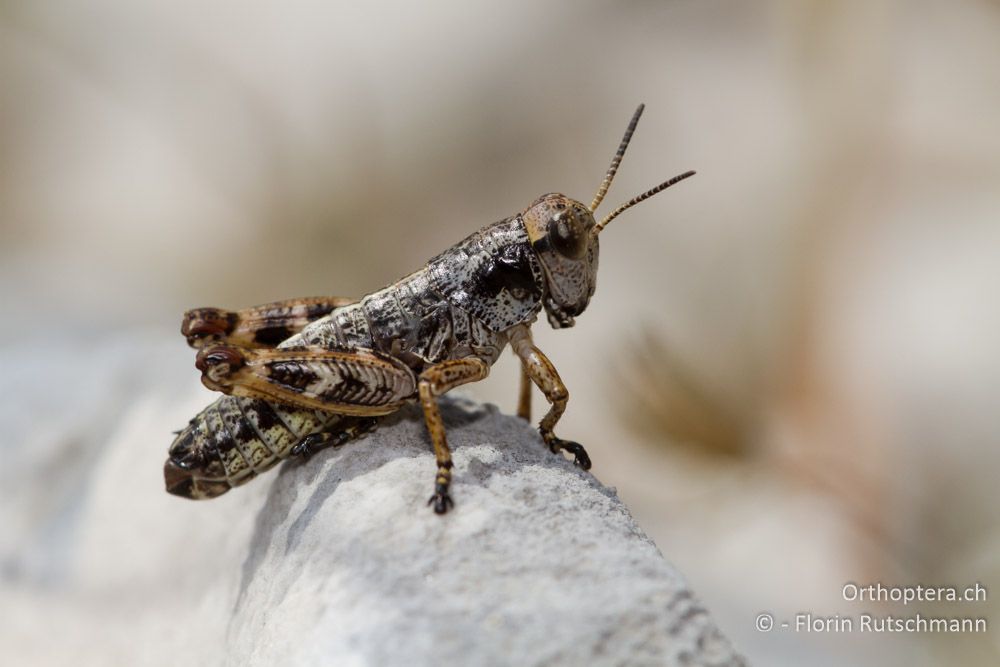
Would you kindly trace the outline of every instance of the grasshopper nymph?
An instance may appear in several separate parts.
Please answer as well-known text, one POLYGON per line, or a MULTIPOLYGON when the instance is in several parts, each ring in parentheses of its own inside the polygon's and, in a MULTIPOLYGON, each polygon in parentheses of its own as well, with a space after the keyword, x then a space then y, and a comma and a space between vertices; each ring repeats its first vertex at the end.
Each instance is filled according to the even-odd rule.
POLYGON ((553 431, 567 405, 568 392, 551 361, 532 343, 530 328, 543 308, 552 328, 570 328, 595 292, 600 231, 623 211, 695 173, 689 170, 626 202, 597 222, 593 215, 608 190, 644 108, 640 105, 632 118, 601 185, 589 206, 560 194, 544 194, 522 212, 481 229, 395 283, 358 300, 338 297, 295 299, 234 312, 205 307, 186 312, 181 329, 189 344, 198 350, 196 363, 206 387, 226 394, 193 418, 172 443, 164 469, 167 492, 192 499, 213 498, 273 467, 279 460, 295 455, 306 456, 320 448, 339 445, 376 426, 376 419, 414 401, 421 404, 438 465, 431 501, 436 513, 445 513, 453 503, 449 494, 452 460, 436 398, 455 387, 483 379, 508 343, 522 365, 518 415, 530 421, 531 382, 542 391, 551 407, 538 426, 542 439, 554 454, 566 450, 583 469, 590 469, 591 461, 582 445, 558 438, 553 431))

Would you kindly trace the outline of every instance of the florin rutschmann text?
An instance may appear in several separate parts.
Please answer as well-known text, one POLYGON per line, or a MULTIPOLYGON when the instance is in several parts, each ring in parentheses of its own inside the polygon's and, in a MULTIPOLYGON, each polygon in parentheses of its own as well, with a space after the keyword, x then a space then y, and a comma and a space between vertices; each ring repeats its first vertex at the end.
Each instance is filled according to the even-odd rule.
MULTIPOLYGON (((818 632, 837 633, 985 633, 989 629, 986 617, 981 615, 963 616, 930 615, 918 612, 908 615, 866 612, 858 614, 822 614, 806 611, 789 614, 790 620, 781 619, 769 612, 760 612, 755 619, 755 628, 761 632, 769 632, 776 628, 808 633, 818 632)), ((846 602, 883 603, 907 605, 914 603, 984 603, 988 597, 988 590, 980 583, 968 586, 937 586, 913 585, 887 586, 880 583, 862 584, 848 582, 842 588, 841 595, 846 602)))

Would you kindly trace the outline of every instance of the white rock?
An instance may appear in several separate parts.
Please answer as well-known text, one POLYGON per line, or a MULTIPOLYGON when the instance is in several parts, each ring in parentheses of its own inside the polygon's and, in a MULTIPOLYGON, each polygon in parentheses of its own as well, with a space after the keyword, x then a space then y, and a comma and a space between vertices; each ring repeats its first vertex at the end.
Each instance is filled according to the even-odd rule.
POLYGON ((543 447, 533 426, 458 398, 441 401, 456 464, 452 493, 456 508, 440 517, 426 507, 436 468, 421 414, 412 408, 384 420, 375 433, 304 462, 294 461, 212 501, 193 502, 165 494, 161 470, 172 432, 214 398, 208 391, 191 392, 190 354, 174 342, 131 337, 90 350, 46 342, 9 351, 1 387, 21 401, 0 415, 8 440, 0 487, 0 645, 8 662, 37 665, 452 665, 724 665, 743 664, 680 577, 633 521, 613 490, 543 447), (39 376, 19 362, 50 358, 53 372, 39 376), (45 386, 29 391, 35 377, 45 386))
POLYGON ((683 581, 636 525, 615 494, 567 460, 546 451, 533 428, 521 421, 463 401, 445 403, 445 416, 455 461, 452 495, 457 506, 445 516, 436 516, 425 503, 432 490, 435 466, 421 416, 413 409, 387 420, 374 434, 336 450, 322 452, 305 464, 287 464, 272 483, 249 542, 227 635, 226 659, 230 664, 401 665, 509 664, 516 665, 649 664, 654 665, 730 665, 742 663, 683 581))

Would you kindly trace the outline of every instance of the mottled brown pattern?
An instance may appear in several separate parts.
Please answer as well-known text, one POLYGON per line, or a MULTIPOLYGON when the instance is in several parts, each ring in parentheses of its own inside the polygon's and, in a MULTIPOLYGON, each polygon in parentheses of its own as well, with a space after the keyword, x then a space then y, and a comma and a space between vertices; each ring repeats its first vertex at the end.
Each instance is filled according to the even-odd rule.
POLYGON ((593 215, 611 184, 642 111, 641 105, 633 117, 590 208, 562 194, 545 194, 520 213, 482 228, 393 284, 355 301, 338 297, 288 300, 236 312, 205 308, 188 311, 181 328, 191 346, 199 349, 196 365, 206 386, 229 395, 198 415, 176 438, 164 471, 169 492, 191 498, 209 498, 246 481, 293 453, 307 455, 315 447, 342 443, 360 431, 361 419, 390 414, 411 401, 421 403, 438 464, 431 504, 441 514, 453 504, 449 493, 452 461, 436 398, 456 386, 483 379, 508 343, 523 365, 517 414, 530 420, 531 382, 541 390, 551 407, 539 424, 540 435, 553 452, 567 451, 583 469, 591 466, 583 446, 556 437, 553 430, 567 407, 569 393, 551 362, 531 341, 530 327, 543 309, 553 328, 571 327, 587 306, 596 288, 600 230, 619 213, 693 173, 682 174, 621 205, 598 224, 593 215))
POLYGON ((199 348, 216 343, 227 343, 235 346, 248 348, 273 347, 298 332, 308 324, 340 307, 355 303, 354 299, 343 297, 309 297, 270 303, 234 312, 215 308, 198 308, 186 312, 182 321, 181 332, 192 347, 199 348))

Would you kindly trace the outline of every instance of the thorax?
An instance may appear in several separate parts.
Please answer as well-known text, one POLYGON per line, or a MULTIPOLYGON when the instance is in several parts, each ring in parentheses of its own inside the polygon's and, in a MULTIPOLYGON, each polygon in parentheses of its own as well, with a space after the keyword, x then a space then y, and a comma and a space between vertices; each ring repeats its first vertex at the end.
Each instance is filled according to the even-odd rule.
POLYGON ((506 331, 518 324, 533 322, 541 307, 542 279, 541 268, 531 248, 522 221, 515 217, 491 225, 473 234, 433 259, 423 268, 309 325, 299 334, 282 343, 280 347, 317 346, 329 349, 372 349, 402 359, 418 372, 425 366, 473 355, 493 364, 508 341, 506 331))

